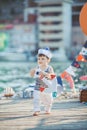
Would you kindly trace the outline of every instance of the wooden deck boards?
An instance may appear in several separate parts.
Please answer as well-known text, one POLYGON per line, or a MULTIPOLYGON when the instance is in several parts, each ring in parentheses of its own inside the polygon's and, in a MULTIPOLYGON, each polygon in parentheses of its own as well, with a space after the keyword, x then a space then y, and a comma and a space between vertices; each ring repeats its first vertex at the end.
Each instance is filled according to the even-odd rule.
POLYGON ((33 109, 32 99, 16 100, 12 100, 8 99, 10 100, 0 100, 0 130, 33 130, 31 129, 40 130, 62 130, 60 129, 67 130, 74 130, 87 129, 87 105, 82 103, 80 103, 78 99, 71 99, 61 100, 55 99, 52 109, 52 114, 50 115, 45 115, 43 111, 38 117, 32 117, 33 109))

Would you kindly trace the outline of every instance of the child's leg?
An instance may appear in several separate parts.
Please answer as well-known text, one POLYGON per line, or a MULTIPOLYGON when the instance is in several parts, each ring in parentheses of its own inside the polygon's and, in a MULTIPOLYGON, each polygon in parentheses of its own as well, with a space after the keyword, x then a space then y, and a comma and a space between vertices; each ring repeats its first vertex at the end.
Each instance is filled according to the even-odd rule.
POLYGON ((53 98, 51 93, 48 93, 42 92, 41 96, 41 100, 44 105, 45 109, 45 111, 48 115, 51 111, 52 103, 53 102, 53 98))
POLYGON ((40 91, 36 90, 34 90, 33 102, 34 106, 34 112, 39 112, 40 110, 40 91))

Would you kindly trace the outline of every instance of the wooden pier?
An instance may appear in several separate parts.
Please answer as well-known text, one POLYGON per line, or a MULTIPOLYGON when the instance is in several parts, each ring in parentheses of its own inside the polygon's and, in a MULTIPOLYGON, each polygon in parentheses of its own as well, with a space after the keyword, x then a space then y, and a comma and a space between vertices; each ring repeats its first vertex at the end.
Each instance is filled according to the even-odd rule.
POLYGON ((32 116, 33 112, 33 104, 32 99, 17 99, 19 100, 12 99, 8 99, 0 100, 0 130, 79 130, 84 129, 82 130, 87 130, 87 104, 85 103, 80 103, 79 99, 78 98, 74 99, 68 99, 60 100, 56 98, 54 101, 54 103, 52 109, 52 113, 49 115, 44 114, 44 111, 41 112, 39 116, 36 117, 32 116))

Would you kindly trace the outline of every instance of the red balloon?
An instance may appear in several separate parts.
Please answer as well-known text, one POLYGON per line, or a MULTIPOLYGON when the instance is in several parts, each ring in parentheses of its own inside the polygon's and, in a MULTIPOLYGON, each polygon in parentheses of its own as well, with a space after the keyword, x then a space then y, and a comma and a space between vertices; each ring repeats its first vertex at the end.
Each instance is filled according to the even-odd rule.
POLYGON ((85 6, 82 7, 79 17, 79 20, 80 26, 84 34, 87 35, 87 3, 83 5, 85 6))

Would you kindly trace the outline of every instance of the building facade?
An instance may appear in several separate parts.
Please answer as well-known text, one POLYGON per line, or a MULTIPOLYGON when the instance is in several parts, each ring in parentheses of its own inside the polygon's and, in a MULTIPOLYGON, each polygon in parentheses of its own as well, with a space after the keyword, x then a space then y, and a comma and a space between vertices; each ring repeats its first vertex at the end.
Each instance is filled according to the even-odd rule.
POLYGON ((61 48, 61 47, 64 48, 67 46, 70 46, 71 38, 71 2, 67 3, 69 2, 60 1, 56 0, 55 1, 43 0, 45 1, 40 2, 42 1, 37 1, 38 5, 38 16, 37 20, 38 26, 38 35, 39 47, 43 47, 47 46, 51 48, 53 50, 55 50, 61 48), (67 27, 68 24, 68 29, 67 27))

